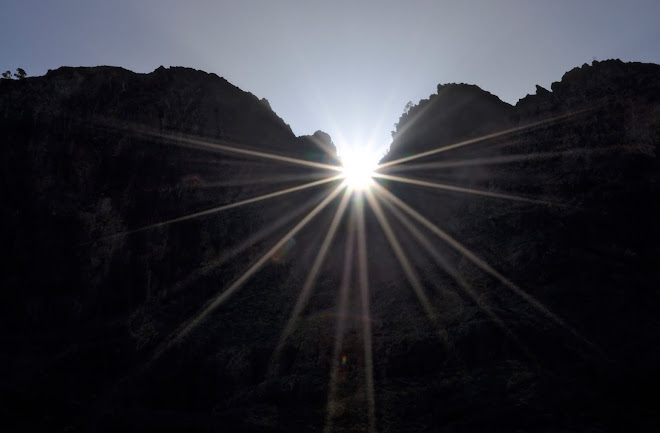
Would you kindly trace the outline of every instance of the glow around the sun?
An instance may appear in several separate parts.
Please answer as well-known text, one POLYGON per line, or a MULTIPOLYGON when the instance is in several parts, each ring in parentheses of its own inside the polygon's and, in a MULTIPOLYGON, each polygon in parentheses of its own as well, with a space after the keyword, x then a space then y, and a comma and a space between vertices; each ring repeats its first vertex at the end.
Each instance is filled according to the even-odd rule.
POLYGON ((342 153, 340 157, 343 165, 342 172, 345 177, 346 185, 353 190, 358 190, 362 191, 368 189, 373 183, 373 175, 378 165, 377 156, 365 150, 355 149, 351 149, 342 153))

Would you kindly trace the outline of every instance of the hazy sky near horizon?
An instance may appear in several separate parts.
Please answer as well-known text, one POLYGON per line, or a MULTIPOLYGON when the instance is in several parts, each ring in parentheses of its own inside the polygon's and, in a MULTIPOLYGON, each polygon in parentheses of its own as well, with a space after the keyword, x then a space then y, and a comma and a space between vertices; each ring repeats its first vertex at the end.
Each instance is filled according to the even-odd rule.
POLYGON ((379 157, 388 147, 393 129, 407 101, 417 102, 435 92, 438 83, 462 82, 475 84, 513 104, 540 85, 547 87, 575 66, 616 57, 623 60, 660 63, 660 0, 485 1, 303 0, 157 0, 2 0, 0 18, 0 71, 24 68, 31 77, 61 66, 117 65, 138 72, 151 72, 159 66, 185 66, 216 73, 246 91, 265 98, 297 135, 310 134, 319 129, 329 132, 340 152, 351 146, 373 145, 379 157))

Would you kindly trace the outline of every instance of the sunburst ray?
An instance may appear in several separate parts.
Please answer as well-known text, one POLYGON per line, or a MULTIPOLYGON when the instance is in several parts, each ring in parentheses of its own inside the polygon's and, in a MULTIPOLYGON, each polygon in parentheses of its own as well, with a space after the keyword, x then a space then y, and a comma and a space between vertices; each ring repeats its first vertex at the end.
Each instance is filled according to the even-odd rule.
POLYGON ((193 138, 172 136, 160 133, 152 133, 150 136, 164 140, 180 146, 203 150, 217 151, 237 154, 299 165, 320 169, 334 171, 341 171, 338 166, 311 161, 276 154, 237 147, 235 143, 224 140, 217 142, 209 142, 204 140, 193 138))
POLYGON ((324 433, 331 433, 333 427, 334 411, 338 385, 338 379, 340 362, 339 360, 343 343, 343 339, 346 323, 346 313, 348 309, 348 298, 349 290, 353 268, 353 258, 355 247, 356 223, 356 215, 354 206, 350 217, 345 247, 343 268, 340 286, 340 293, 338 305, 338 313, 336 319, 336 324, 329 382, 329 388, 326 409, 326 419, 324 427, 324 433))
POLYGON ((422 307, 425 313, 433 325, 438 328, 438 334, 445 343, 449 345, 449 338, 437 315, 433 309, 431 303, 426 294, 417 274, 402 248, 387 219, 379 204, 371 191, 367 191, 365 194, 369 204, 375 215, 397 259, 403 270, 405 275, 422 307))
POLYGON ((382 200, 395 217, 424 248, 430 254, 433 259, 458 285, 461 290, 489 317, 491 321, 503 331, 505 335, 511 339, 523 352, 530 359, 535 360, 535 358, 515 333, 510 328, 477 293, 438 250, 421 231, 413 225, 409 218, 405 215, 388 200, 382 200))
POLYGON ((243 206, 249 204, 276 197, 327 183, 341 179, 343 175, 337 175, 331 177, 289 188, 228 204, 219 206, 179 217, 156 223, 131 230, 118 233, 97 239, 96 241, 106 241, 133 234, 196 218, 243 206))
POLYGON ((476 158, 457 160, 448 160, 424 163, 395 165, 388 168, 388 172, 425 170, 451 168, 469 166, 482 166, 520 162, 544 160, 568 156, 591 155, 597 155, 626 150, 620 146, 606 146, 606 147, 591 149, 571 149, 563 151, 547 152, 537 152, 526 154, 503 155, 499 156, 476 158))
POLYGON ((343 183, 336 187, 333 191, 286 234, 269 250, 258 260, 251 266, 225 290, 217 295, 201 312, 180 326, 155 352, 153 360, 159 357, 166 351, 181 340, 197 326, 212 312, 223 303, 231 296, 269 260, 275 254, 294 236, 317 215, 346 188, 343 183))
POLYGON ((461 253, 465 257, 478 267, 499 281, 508 288, 523 299, 556 324, 570 332, 575 337, 601 353, 600 349, 592 342, 588 340, 580 334, 572 327, 534 297, 520 288, 463 245, 393 194, 381 186, 376 184, 375 187, 381 194, 391 201, 406 213, 448 244, 461 253))
POLYGON ((302 288, 290 317, 282 333, 275 353, 279 353, 285 342, 292 332, 295 326, 299 316, 303 311, 311 294, 314 284, 336 232, 350 198, 350 192, 346 189, 328 230, 302 288))
POLYGON ((432 182, 400 176, 396 176, 384 174, 374 173, 373 177, 421 186, 451 191, 484 196, 494 198, 510 200, 552 206, 562 206, 561 204, 546 200, 535 199, 509 194, 481 190, 439 183, 432 182))
POLYGON ((293 175, 295 174, 287 175, 261 176, 252 176, 229 180, 213 182, 207 182, 200 186, 205 189, 238 186, 242 186, 260 184, 264 184, 271 185, 277 183, 308 180, 319 180, 327 177, 327 175, 319 172, 320 173, 316 173, 293 175))
MULTIPOLYGON (((365 372, 366 390, 368 406, 368 420, 369 432, 376 432, 375 407, 375 393, 372 339, 369 292, 366 228, 363 204, 357 202, 358 225, 357 229, 359 285, 360 289, 362 316, 367 319, 362 323, 365 364, 365 372)), ((368 190, 367 197, 370 197, 368 190)))
MULTIPOLYGON (((258 231, 252 234, 239 244, 230 248, 211 261, 207 263, 167 290, 168 297, 175 294, 194 282, 198 278, 209 273, 220 266, 244 251, 265 239, 283 226, 299 216, 313 205, 314 202, 322 200, 318 195, 317 197, 286 213, 258 231)), ((320 194, 325 197, 325 192, 320 194)))
POLYGON ((588 109, 565 114, 553 117, 521 126, 488 134, 478 137, 461 141, 456 143, 444 146, 393 160, 379 165, 379 169, 390 167, 399 164, 417 159, 423 158, 476 143, 535 128, 537 127, 567 119, 588 110, 588 109))
POLYGON ((164 143, 168 143, 174 145, 193 149, 242 155, 276 161, 333 171, 339 171, 342 169, 335 165, 321 163, 257 150, 248 149, 244 147, 238 147, 242 144, 223 139, 218 139, 214 141, 205 140, 199 137, 183 136, 161 132, 147 127, 143 125, 123 125, 119 126, 105 121, 105 126, 115 129, 127 130, 138 136, 144 137, 150 139, 156 139, 164 143))

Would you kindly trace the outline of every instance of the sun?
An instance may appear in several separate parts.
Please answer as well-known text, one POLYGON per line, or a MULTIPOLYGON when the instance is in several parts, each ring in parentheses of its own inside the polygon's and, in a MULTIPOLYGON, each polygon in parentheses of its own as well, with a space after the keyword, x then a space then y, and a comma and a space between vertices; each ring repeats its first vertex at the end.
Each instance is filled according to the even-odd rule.
POLYGON ((352 149, 341 154, 342 167, 342 171, 346 184, 351 190, 358 191, 364 191, 370 188, 373 184, 373 179, 374 173, 378 166, 377 161, 375 156, 363 150, 352 149))

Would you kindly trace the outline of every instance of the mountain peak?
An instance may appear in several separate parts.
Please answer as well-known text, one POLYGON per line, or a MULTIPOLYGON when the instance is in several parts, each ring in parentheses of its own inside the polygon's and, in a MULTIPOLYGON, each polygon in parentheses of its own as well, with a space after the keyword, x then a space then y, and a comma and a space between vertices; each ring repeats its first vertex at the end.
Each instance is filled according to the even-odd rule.
POLYGON ((393 140, 390 151, 384 160, 392 159, 407 153, 413 153, 428 150, 433 147, 454 142, 481 134, 492 132, 493 128, 507 124, 512 107, 494 95, 475 85, 460 83, 438 84, 436 94, 430 95, 429 99, 424 99, 420 101, 401 116, 393 134, 393 140))

